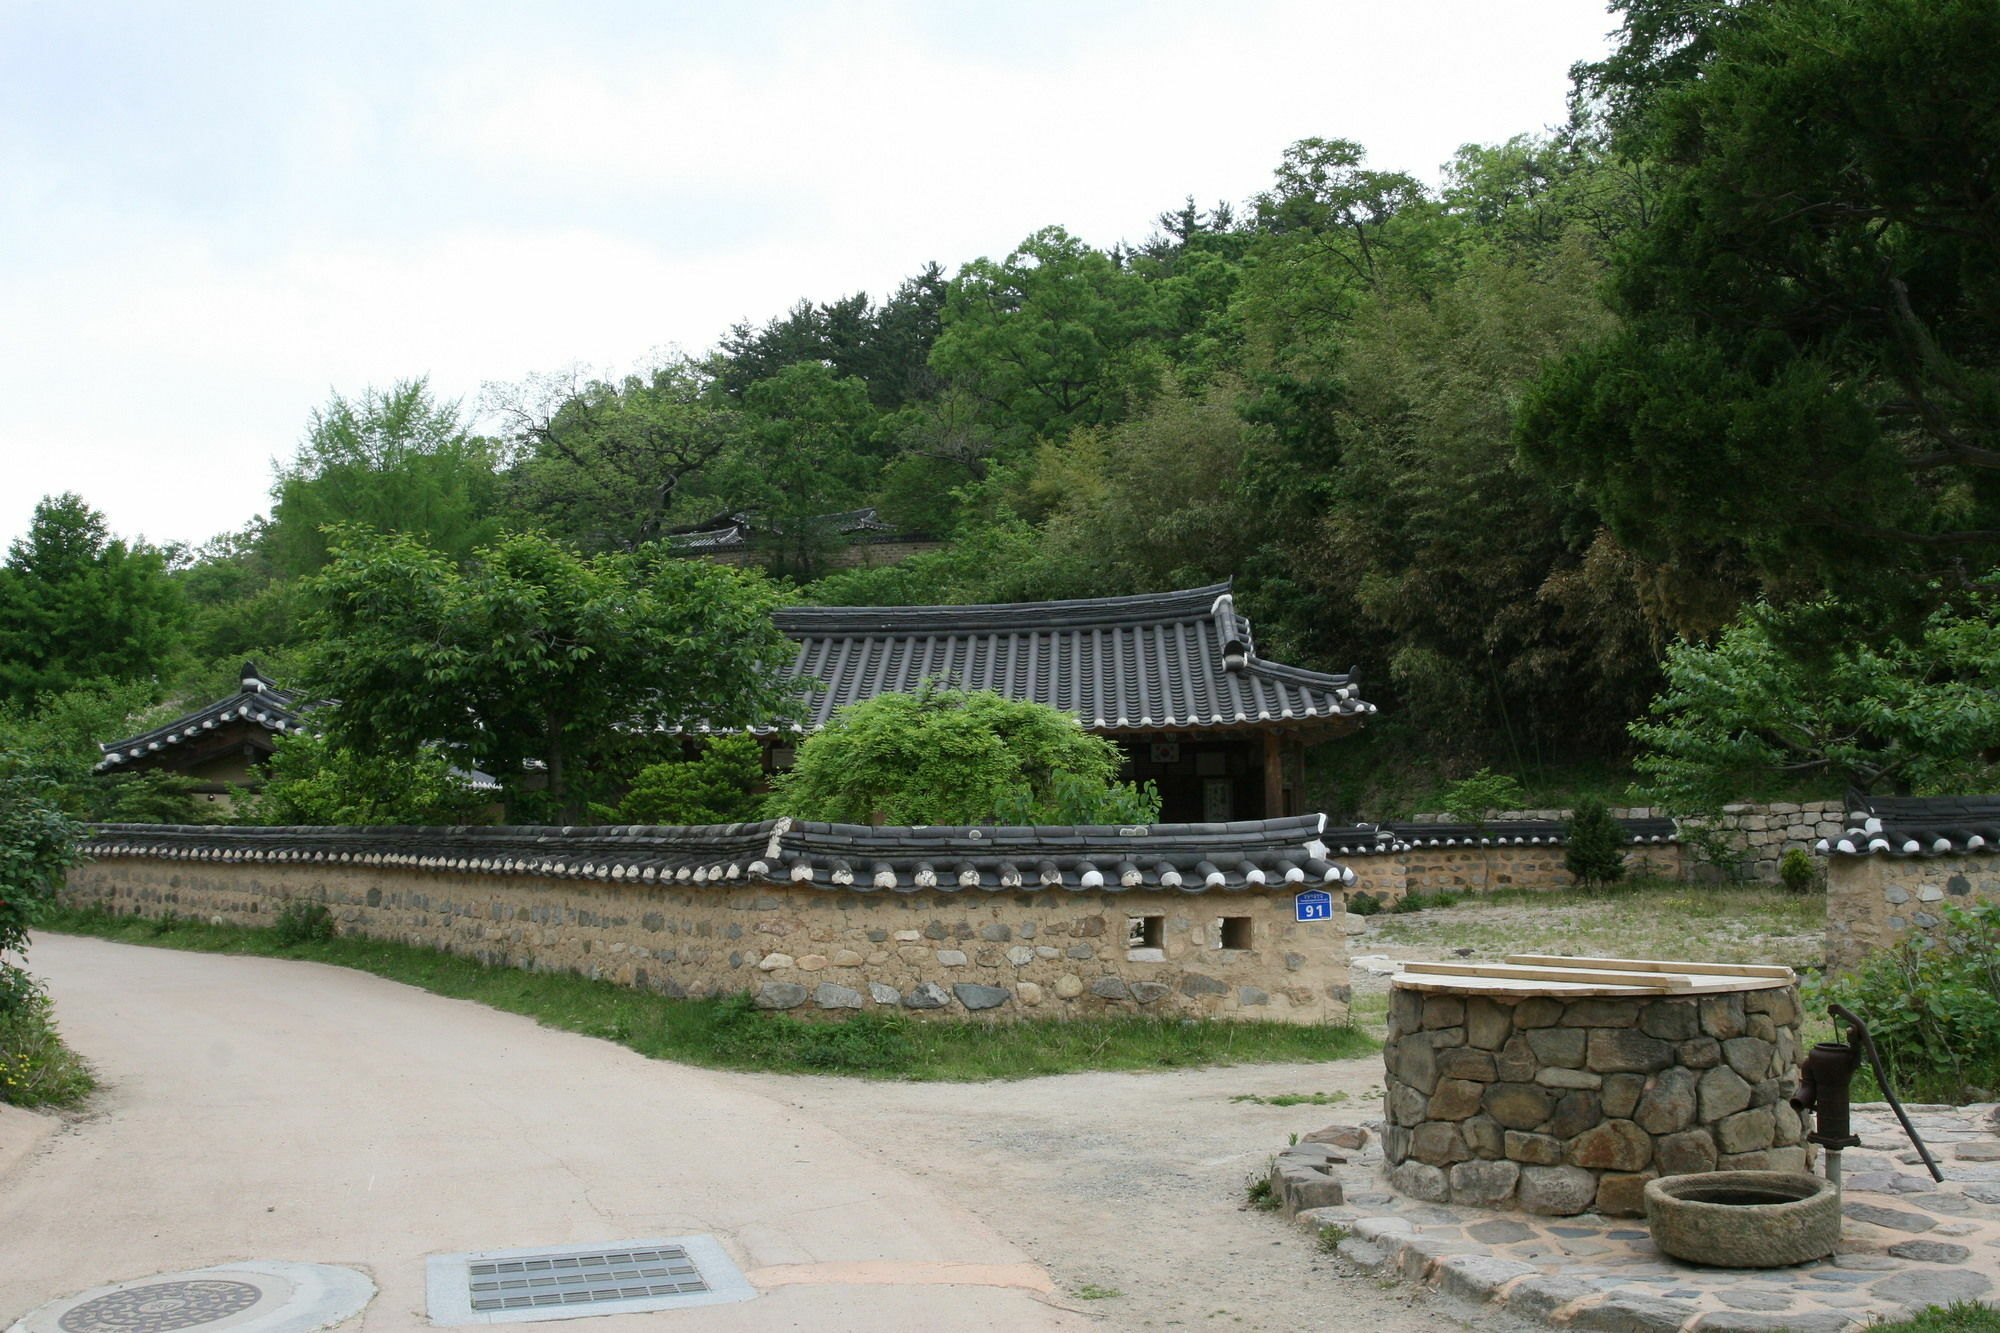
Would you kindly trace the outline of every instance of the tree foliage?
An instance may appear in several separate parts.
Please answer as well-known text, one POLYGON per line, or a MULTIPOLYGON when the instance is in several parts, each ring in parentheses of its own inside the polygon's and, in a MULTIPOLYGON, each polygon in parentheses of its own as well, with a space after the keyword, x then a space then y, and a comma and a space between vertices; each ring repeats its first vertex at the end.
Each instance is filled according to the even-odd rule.
POLYGON ((962 691, 928 685, 916 694, 886 693, 839 710, 829 725, 800 746, 795 767, 775 780, 768 808, 775 815, 860 824, 957 825, 988 823, 1146 823, 1158 818, 1158 795, 1115 781, 1123 758, 1113 743, 1085 732, 1073 716, 1037 703, 1010 700, 989 691, 962 691))
POLYGON ((264 538, 280 570, 294 576, 315 572, 331 555, 328 527, 351 524, 391 533, 404 533, 459 560, 496 533, 497 455, 489 442, 472 436, 462 420, 457 402, 434 401, 425 378, 397 382, 386 392, 368 388, 357 401, 335 393, 326 406, 313 412, 305 435, 290 462, 279 468, 270 527, 264 538))
POLYGON ((42 500, 34 510, 28 532, 11 544, 7 561, 0 568, 0 701, 28 704, 40 696, 94 679, 123 682, 146 680, 161 672, 180 643, 181 598, 168 578, 161 552, 110 537, 103 517, 72 492, 42 500))
MULTIPOLYGON (((478 791, 437 748, 425 745, 409 756, 360 752, 336 746, 323 732, 303 732, 280 737, 266 766, 264 787, 238 811, 237 822, 262 825, 454 826, 489 822, 494 793, 478 791)), ((313 713, 314 723, 325 726, 332 712, 323 708, 313 713)))
POLYGON ((1694 60, 1700 72, 1649 92, 1649 112, 1627 149, 1653 154, 1667 165, 1658 215, 1619 253, 1612 292, 1622 329, 1557 361, 1528 400, 1519 437, 1525 453, 1552 476, 1574 484, 1628 547, 1649 558, 1688 562, 1717 549, 1738 553, 1779 597, 1828 589, 1880 603, 1960 591, 2000 559, 2000 266, 1994 263, 1991 163, 2000 153, 2000 90, 1989 75, 2000 46, 2000 11, 1981 0, 1770 0, 1738 7, 1684 39, 1669 32, 1667 74, 1694 60))
POLYGON ((25 960, 30 928, 53 904, 66 869, 81 860, 80 842, 84 829, 49 798, 43 784, 20 772, 15 765, 0 762, 0 1014, 28 1005, 38 991, 10 955, 25 960))
POLYGON ((641 769, 618 806, 614 817, 619 823, 649 825, 702 825, 750 821, 761 817, 763 778, 760 743, 749 732, 713 736, 706 741, 699 754, 656 763, 641 769))
POLYGON ((1990 780, 1993 737, 2000 734, 2000 627, 1988 593, 1975 614, 1932 613, 1919 636, 1876 647, 1857 640, 1836 644, 1810 662, 1781 648, 1782 618, 1768 606, 1758 608, 1711 646, 1680 643, 1666 653, 1666 686, 1631 732, 1645 746, 1637 761, 1654 801, 1678 812, 1697 813, 1788 783, 1813 782, 1832 790, 1889 786, 1899 791, 1981 790, 1990 780))
POLYGON ((433 743, 456 764, 489 772, 501 783, 512 819, 542 807, 572 817, 591 795, 609 794, 665 729, 705 723, 726 728, 760 722, 783 710, 792 694, 781 673, 794 648, 770 619, 779 595, 757 575, 669 557, 654 547, 587 558, 542 535, 513 535, 475 553, 464 567, 406 537, 347 530, 338 534, 330 566, 309 582, 317 643, 303 684, 311 694, 340 701, 323 725, 331 744, 358 752, 409 759, 433 743))

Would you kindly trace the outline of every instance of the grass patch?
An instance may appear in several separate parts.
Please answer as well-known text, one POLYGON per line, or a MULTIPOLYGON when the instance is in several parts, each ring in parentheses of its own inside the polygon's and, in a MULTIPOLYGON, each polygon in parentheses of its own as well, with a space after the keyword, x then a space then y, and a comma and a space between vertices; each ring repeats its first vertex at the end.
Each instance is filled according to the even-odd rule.
POLYGON ((1688 958, 1727 962, 1778 962, 1795 966, 1818 965, 1825 922, 1825 901, 1818 895, 1794 895, 1777 886, 1742 884, 1699 886, 1653 878, 1608 887, 1537 890, 1502 888, 1418 913, 1382 916, 1370 925, 1373 939, 1417 949, 1470 948, 1488 959, 1523 951, 1588 956, 1688 958))
POLYGON ((1275 1211, 1279 1206, 1279 1201, 1274 1188, 1268 1176, 1259 1176, 1249 1181, 1246 1186, 1246 1197, 1249 1207, 1261 1211, 1275 1211))
POLYGON ((354 935, 283 942, 274 929, 213 925, 183 917, 166 922, 93 910, 65 909, 49 915, 40 928, 129 943, 229 954, 292 958, 342 966, 533 1018, 544 1026, 618 1042, 643 1055, 713 1068, 941 1081, 1021 1078, 1093 1070, 1151 1070, 1250 1063, 1337 1060, 1370 1053, 1379 1045, 1356 1027, 1247 1021, 1212 1021, 1135 1015, 994 1023, 922 1022, 894 1013, 868 1012, 844 1019, 810 1022, 754 1009, 746 996, 678 1000, 571 974, 489 966, 451 953, 354 935))
POLYGON ((2000 1333, 2000 1310, 1972 1301, 1954 1303, 1948 1307, 1932 1306, 1910 1319, 1868 1325, 1871 1333, 2000 1333))
POLYGON ((53 1018, 53 1006, 46 996, 34 994, 0 1012, 0 1101, 27 1108, 71 1109, 80 1105, 94 1089, 97 1083, 87 1063, 63 1043, 53 1018))
POLYGON ((1233 1103, 1247 1102, 1262 1105, 1285 1107, 1300 1105, 1332 1105, 1347 1101, 1350 1095, 1344 1091, 1337 1092, 1287 1093, 1269 1096, 1246 1094, 1232 1096, 1229 1100, 1233 1103))
POLYGON ((1084 1284, 1076 1288, 1074 1295, 1080 1300, 1098 1300, 1119 1298, 1123 1296, 1122 1291, 1093 1284, 1084 1284))

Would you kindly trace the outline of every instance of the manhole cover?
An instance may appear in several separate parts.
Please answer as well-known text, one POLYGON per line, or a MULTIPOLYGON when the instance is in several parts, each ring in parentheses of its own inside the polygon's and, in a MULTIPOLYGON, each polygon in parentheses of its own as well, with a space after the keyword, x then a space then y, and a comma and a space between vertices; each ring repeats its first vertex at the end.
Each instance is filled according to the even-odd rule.
POLYGON ((64 1333, 169 1333, 215 1322, 252 1307, 265 1295, 258 1286, 236 1281, 204 1280, 179 1280, 133 1286, 89 1300, 64 1312, 57 1324, 64 1333))
POLYGON ((106 1286, 52 1302, 24 1317, 14 1328, 19 1333, 176 1333, 183 1329, 203 1333, 306 1333, 338 1323, 363 1309, 376 1292, 372 1283, 359 1272, 325 1265, 260 1261, 246 1261, 196 1271, 167 1274, 106 1286))
POLYGON ((696 1236, 592 1246, 553 1247, 434 1256, 429 1260, 429 1314, 434 1323, 451 1325, 556 1319, 677 1308, 745 1300, 757 1294, 712 1236, 696 1236))

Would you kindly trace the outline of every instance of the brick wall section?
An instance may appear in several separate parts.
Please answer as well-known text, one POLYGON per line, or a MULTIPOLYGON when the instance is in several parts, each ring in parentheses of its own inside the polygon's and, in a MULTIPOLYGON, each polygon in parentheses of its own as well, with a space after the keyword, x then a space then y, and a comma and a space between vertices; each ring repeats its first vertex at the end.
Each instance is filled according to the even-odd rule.
POLYGON ((1905 857, 1882 854, 1860 856, 1838 855, 1826 858, 1828 886, 1826 949, 1828 965, 1834 971, 1851 970, 1873 953, 1912 935, 1933 935, 1944 927, 1943 907, 2000 904, 2000 854, 1966 853, 1931 857, 1905 857))
POLYGON ((763 1007, 834 1017, 850 1010, 894 1009, 915 1015, 992 1019, 1132 1012, 1254 1018, 1305 1023, 1345 1021, 1349 994, 1345 942, 1338 921, 1295 923, 1288 893, 1085 892, 867 893, 776 885, 687 887, 360 866, 239 864, 119 856, 79 866, 69 874, 65 901, 154 917, 170 912, 231 924, 267 924, 288 900, 324 903, 343 931, 465 954, 493 965, 568 971, 681 997, 749 991, 763 1007), (1129 918, 1159 918, 1158 950, 1127 948, 1129 918), (1251 948, 1220 948, 1217 919, 1247 920, 1251 948))

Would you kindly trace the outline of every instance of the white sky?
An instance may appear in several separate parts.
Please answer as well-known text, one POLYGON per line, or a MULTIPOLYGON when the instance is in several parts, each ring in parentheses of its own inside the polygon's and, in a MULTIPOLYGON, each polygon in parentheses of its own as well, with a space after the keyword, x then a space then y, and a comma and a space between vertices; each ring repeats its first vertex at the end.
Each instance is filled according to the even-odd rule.
POLYGON ((1373 165, 1432 177, 1460 143, 1497 141, 1560 121, 1570 63, 1600 55, 1613 22, 1602 0, 1010 0, 1005 4, 496 0, 0 2, 0 542, 20 534, 41 495, 76 490, 124 537, 200 542, 267 509, 272 458, 290 455, 312 407, 425 373, 440 396, 475 401, 480 385, 581 363, 623 370, 664 345, 705 351, 733 324, 864 289, 878 299, 923 264, 1002 255, 1036 228, 1059 223, 1094 245, 1144 240, 1156 215, 1184 199, 1242 201, 1266 186, 1286 144, 1311 135, 1363 142, 1373 165))

